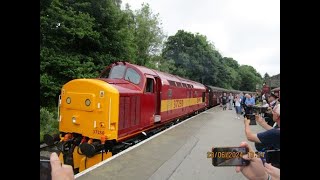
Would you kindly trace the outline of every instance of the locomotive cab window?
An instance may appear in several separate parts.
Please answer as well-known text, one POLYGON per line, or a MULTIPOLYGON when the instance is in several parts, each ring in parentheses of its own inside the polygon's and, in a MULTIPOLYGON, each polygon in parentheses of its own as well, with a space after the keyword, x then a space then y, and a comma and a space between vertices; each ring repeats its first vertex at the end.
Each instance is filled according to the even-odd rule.
POLYGON ((118 66, 114 66, 111 70, 109 77, 111 79, 122 79, 124 75, 126 67, 127 66, 121 65, 116 65, 118 66))
POLYGON ((128 68, 125 76, 125 80, 127 80, 135 84, 139 84, 140 82, 141 77, 140 76, 134 69, 130 68, 128 68))
POLYGON ((147 78, 146 87, 146 92, 148 92, 153 93, 154 91, 154 82, 152 78, 147 78))

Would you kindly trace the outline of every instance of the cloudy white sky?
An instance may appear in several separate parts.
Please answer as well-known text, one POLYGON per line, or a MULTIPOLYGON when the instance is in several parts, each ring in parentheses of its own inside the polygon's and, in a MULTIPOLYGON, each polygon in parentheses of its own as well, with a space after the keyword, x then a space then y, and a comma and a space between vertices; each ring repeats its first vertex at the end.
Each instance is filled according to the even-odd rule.
POLYGON ((173 35, 180 29, 194 33, 199 33, 207 36, 208 40, 214 43, 215 47, 226 57, 231 57, 238 61, 240 65, 244 64, 253 66, 262 76, 267 72, 271 76, 280 73, 280 0, 122 0, 123 5, 129 3, 132 9, 139 9, 143 2, 148 3, 152 9, 153 13, 158 13, 163 24, 162 26, 165 33, 169 36, 173 35))

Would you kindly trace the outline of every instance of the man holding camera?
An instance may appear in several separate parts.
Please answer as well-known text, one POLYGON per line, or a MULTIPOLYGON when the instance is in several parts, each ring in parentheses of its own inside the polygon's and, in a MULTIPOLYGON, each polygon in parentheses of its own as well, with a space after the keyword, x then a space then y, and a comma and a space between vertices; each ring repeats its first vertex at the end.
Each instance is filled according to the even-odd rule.
POLYGON ((279 128, 274 128, 266 123, 264 119, 260 116, 256 116, 256 120, 266 131, 255 134, 251 132, 249 123, 251 122, 245 118, 244 120, 245 128, 245 133, 248 140, 256 143, 256 148, 258 151, 262 151, 264 149, 280 149, 280 104, 278 104, 273 108, 272 113, 272 115, 273 121, 277 123, 278 127, 279 128))
POLYGON ((265 121, 266 121, 268 125, 273 126, 274 126, 275 122, 273 120, 272 110, 279 102, 277 100, 278 96, 276 94, 272 93, 270 94, 272 95, 268 96, 268 100, 269 106, 267 113, 266 111, 264 115, 265 121))

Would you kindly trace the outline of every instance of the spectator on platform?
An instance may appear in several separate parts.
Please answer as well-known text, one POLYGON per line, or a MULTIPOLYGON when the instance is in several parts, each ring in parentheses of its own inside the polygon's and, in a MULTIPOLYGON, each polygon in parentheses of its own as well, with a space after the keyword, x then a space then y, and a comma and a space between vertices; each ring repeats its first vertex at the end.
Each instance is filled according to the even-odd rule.
POLYGON ((270 107, 273 109, 277 103, 277 98, 278 98, 274 93, 270 93, 272 94, 268 97, 268 102, 270 107))
POLYGON ((223 111, 224 110, 226 110, 228 100, 228 96, 227 98, 226 93, 223 93, 222 100, 223 111))
POLYGON ((254 95, 253 93, 252 98, 255 106, 256 102, 257 104, 258 98, 255 94, 254 95))
POLYGON ((240 100, 241 98, 241 103, 240 104, 242 112, 245 112, 246 108, 245 103, 246 98, 244 94, 245 93, 241 93, 240 100))
POLYGON ((240 118, 242 112, 241 111, 241 106, 240 105, 241 101, 239 93, 237 96, 236 94, 235 103, 235 107, 237 116, 236 117, 237 119, 241 119, 240 118))
POLYGON ((273 119, 277 124, 277 127, 274 128, 266 123, 262 118, 261 116, 257 116, 257 121, 266 131, 256 134, 251 132, 249 122, 250 124, 250 120, 244 119, 245 129, 245 133, 248 140, 256 143, 256 148, 258 151, 262 151, 265 149, 280 149, 280 104, 277 104, 272 111, 273 119))
POLYGON ((254 102, 254 101, 249 94, 246 94, 245 97, 246 98, 245 103, 245 115, 248 114, 252 114, 252 108, 255 103, 254 102))
POLYGON ((267 123, 271 126, 273 126, 275 124, 272 117, 273 116, 272 113, 272 109, 278 104, 280 103, 277 100, 278 97, 273 93, 271 93, 268 97, 268 101, 269 105, 268 109, 264 114, 265 119, 267 123))
POLYGON ((228 102, 229 106, 229 110, 232 110, 233 102, 234 98, 231 92, 228 98, 229 104, 228 102))

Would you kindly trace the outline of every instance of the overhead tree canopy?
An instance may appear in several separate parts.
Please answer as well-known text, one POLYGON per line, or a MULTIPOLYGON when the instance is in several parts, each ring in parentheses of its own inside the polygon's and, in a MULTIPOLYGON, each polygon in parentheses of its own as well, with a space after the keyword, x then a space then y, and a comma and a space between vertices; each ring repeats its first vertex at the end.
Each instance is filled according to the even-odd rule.
POLYGON ((52 0, 40 0, 40 95, 41 105, 46 107, 55 106, 63 84, 75 78, 87 78, 96 77, 104 67, 117 60, 123 60, 174 74, 206 84, 226 88, 254 91, 256 83, 262 82, 261 76, 253 67, 245 65, 240 66, 236 60, 231 57, 223 57, 205 35, 192 33, 180 30, 174 35, 167 38, 162 29, 159 15, 152 12, 149 4, 142 4, 141 8, 135 11, 131 10, 128 4, 121 10, 121 0, 80 0, 74 1, 52 0))

